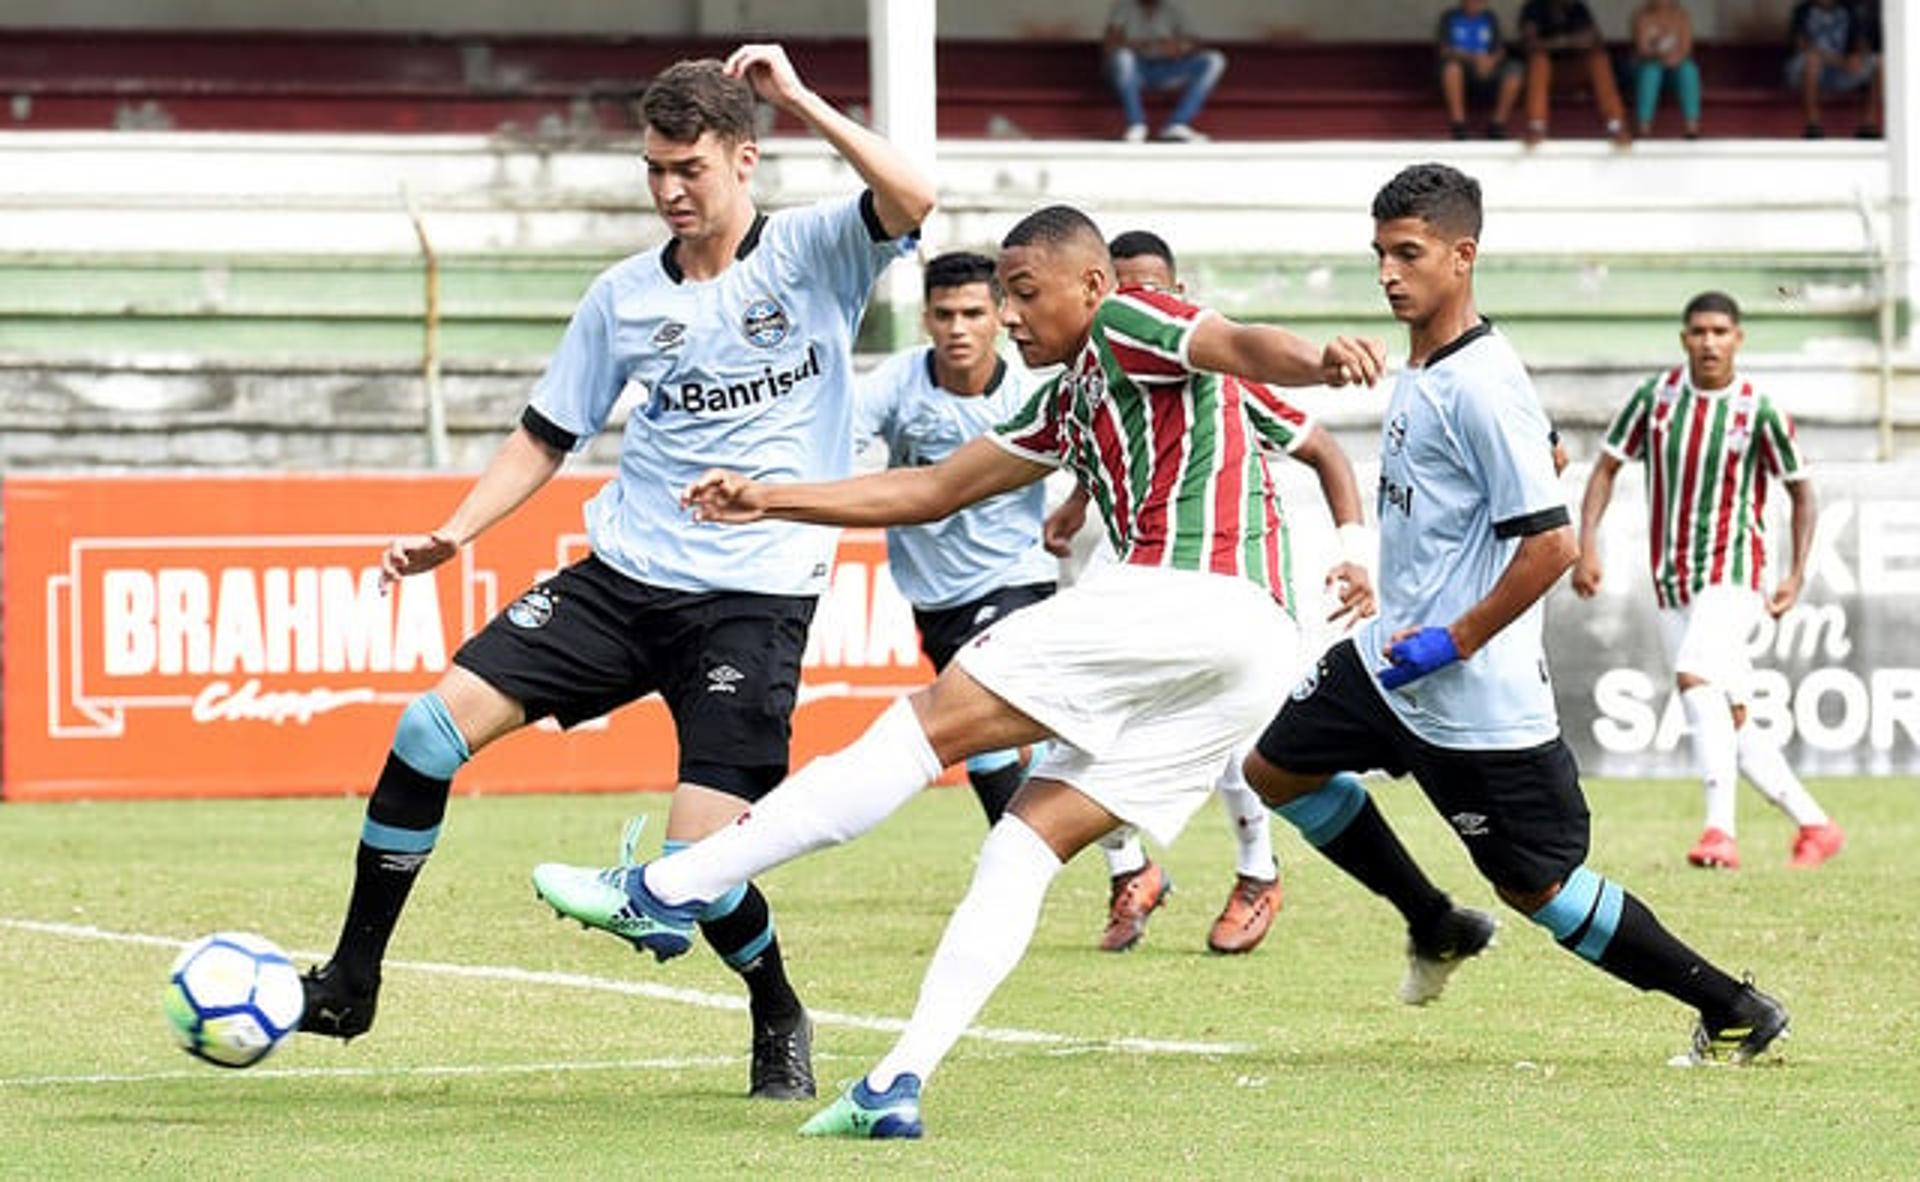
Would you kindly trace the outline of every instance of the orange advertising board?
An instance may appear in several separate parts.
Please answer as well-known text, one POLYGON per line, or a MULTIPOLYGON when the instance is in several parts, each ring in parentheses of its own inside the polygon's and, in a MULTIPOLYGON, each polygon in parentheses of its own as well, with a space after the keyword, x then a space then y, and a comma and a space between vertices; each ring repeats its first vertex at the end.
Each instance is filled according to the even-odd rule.
MULTIPOLYGON (((4 757, 0 761, 0 793, 10 800, 209 795, 295 795, 368 790, 385 757, 399 712, 412 696, 436 683, 460 643, 535 580, 585 555, 580 509, 604 477, 563 475, 442 568, 378 593, 377 556, 393 533, 421 530, 442 519, 471 484, 468 476, 265 475, 14 478, 4 484, 4 757)), ((795 721, 793 766, 845 744, 894 696, 929 680, 910 612, 887 573, 883 534, 861 530, 842 535, 831 587, 815 616, 795 721)), ((671 721, 656 696, 568 731, 537 724, 481 752, 455 782, 466 792, 590 791, 672 787, 677 751, 671 721)))

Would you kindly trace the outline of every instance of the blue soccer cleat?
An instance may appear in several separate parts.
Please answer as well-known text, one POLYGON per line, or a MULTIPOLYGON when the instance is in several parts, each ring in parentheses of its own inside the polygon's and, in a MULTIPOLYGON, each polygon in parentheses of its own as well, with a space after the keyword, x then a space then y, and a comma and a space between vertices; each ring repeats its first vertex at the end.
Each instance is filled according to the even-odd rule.
POLYGON ((801 1136, 864 1139, 920 1139, 924 1133, 919 1110, 921 1082, 917 1074, 903 1073, 883 1092, 875 1093, 868 1087, 865 1077, 857 1081, 839 1098, 804 1124, 800 1130, 801 1136))
POLYGON ((705 904, 697 901, 674 906, 661 901, 646 888, 642 866, 632 865, 601 869, 547 863, 536 866, 532 878, 538 896, 562 916, 573 918, 586 927, 598 928, 627 940, 638 951, 650 951, 660 962, 683 954, 690 950, 695 923, 705 904))

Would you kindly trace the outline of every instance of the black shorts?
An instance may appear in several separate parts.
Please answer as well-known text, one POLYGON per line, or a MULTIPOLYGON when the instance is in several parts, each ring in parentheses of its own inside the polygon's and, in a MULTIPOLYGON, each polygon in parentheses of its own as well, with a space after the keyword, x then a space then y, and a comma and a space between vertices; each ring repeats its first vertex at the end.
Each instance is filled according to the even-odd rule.
POLYGON ((640 584, 591 555, 527 591, 459 649, 453 660, 521 704, 529 721, 552 716, 565 727, 598 717, 654 691, 662 694, 676 726, 681 778, 755 801, 785 775, 799 675, 816 598, 733 592, 685 592, 640 584))
POLYGON ((937 671, 943 670, 962 646, 973 637, 998 620, 1015 611, 1051 597, 1056 592, 1056 583, 1021 584, 998 589, 970 602, 949 608, 914 610, 914 618, 920 632, 922 649, 937 671))
POLYGON ((1557 883, 1586 860, 1591 820, 1571 751, 1560 737, 1535 747, 1509 750, 1462 750, 1432 745, 1407 728, 1382 698, 1351 641, 1343 641, 1324 654, 1259 738, 1256 750, 1275 767, 1298 773, 1381 770, 1395 776, 1411 774, 1434 806, 1455 830, 1483 875, 1496 886, 1529 893, 1557 883))

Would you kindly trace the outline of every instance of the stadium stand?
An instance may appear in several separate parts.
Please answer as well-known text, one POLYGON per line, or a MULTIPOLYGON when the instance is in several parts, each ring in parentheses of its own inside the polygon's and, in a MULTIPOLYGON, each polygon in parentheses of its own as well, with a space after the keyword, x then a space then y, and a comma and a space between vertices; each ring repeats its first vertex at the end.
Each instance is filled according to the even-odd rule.
MULTIPOLYGON (((137 129, 511 134, 573 137, 633 130, 632 100, 651 73, 687 53, 725 55, 730 41, 366 34, 9 31, 0 35, 0 126, 18 129, 137 129)), ((1233 64, 1206 108, 1206 131, 1229 140, 1442 138, 1447 131, 1435 97, 1431 46, 1427 43, 1303 42, 1222 44, 1233 64)), ((965 138, 1114 138, 1122 128, 1099 69, 1098 46, 1079 40, 945 41, 937 47, 940 135, 965 138)), ((1786 50, 1778 45, 1701 44, 1696 54, 1706 83, 1707 134, 1716 137, 1794 137, 1801 119, 1781 76, 1786 50)), ((866 43, 844 38, 791 43, 793 55, 815 87, 844 107, 863 107, 868 99, 866 43)), ((1598 134, 1589 96, 1570 70, 1554 103, 1560 136, 1598 134)))

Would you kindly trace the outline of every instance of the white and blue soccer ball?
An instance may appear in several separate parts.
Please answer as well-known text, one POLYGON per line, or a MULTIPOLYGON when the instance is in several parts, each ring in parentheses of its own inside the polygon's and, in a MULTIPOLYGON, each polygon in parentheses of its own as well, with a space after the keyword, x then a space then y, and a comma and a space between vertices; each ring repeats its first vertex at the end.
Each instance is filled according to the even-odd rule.
POLYGON ((191 1055, 221 1067, 244 1068, 259 1062, 298 1027, 305 1004, 299 974, 289 956, 271 941, 252 933, 220 932, 205 937, 185 947, 171 968, 164 998, 165 1014, 178 1043, 191 1055))

